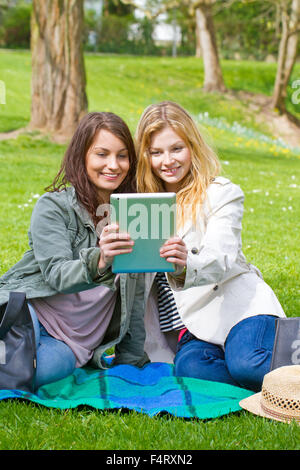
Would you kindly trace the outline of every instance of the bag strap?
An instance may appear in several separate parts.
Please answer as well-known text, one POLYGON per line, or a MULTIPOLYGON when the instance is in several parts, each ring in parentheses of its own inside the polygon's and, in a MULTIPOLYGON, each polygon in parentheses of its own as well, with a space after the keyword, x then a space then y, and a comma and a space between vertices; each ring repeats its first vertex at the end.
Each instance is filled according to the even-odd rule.
POLYGON ((9 300, 6 307, 0 326, 0 337, 3 338, 15 322, 25 302, 26 294, 22 292, 10 292, 9 300))

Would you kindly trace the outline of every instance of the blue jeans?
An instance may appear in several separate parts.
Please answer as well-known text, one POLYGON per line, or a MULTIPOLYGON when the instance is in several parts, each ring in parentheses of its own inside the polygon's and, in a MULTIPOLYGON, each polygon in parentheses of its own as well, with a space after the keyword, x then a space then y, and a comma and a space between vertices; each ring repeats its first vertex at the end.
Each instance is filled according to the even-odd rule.
POLYGON ((260 315, 252 317, 246 318, 234 326, 230 331, 226 340, 224 349, 214 344, 204 341, 198 339, 188 331, 183 336, 178 344, 177 350, 174 361, 175 367, 175 374, 178 376, 185 376, 226 383, 248 389, 256 392, 260 391, 264 375, 269 372, 275 335, 275 321, 277 317, 269 315, 260 315))
POLYGON ((75 370, 76 358, 70 347, 62 341, 56 339, 50 335, 48 333, 38 320, 37 316, 31 304, 28 304, 33 322, 37 352, 37 362, 35 384, 35 388, 37 389, 41 386, 61 379, 69 375, 75 370))

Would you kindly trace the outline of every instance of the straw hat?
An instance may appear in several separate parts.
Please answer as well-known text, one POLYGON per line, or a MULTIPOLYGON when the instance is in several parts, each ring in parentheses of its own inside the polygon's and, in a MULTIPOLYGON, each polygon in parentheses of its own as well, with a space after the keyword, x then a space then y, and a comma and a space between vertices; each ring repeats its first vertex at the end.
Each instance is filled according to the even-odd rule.
POLYGON ((262 391, 240 401, 240 406, 245 409, 255 414, 279 421, 288 422, 294 420, 300 424, 300 365, 292 365, 290 366, 284 366, 273 370, 264 376, 262 387, 262 391))

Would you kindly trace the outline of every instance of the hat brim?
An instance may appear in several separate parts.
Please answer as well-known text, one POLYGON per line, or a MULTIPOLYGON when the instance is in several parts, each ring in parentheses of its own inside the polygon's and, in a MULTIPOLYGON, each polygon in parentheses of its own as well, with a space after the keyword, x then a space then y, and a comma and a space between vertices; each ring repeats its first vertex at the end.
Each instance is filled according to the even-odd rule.
MULTIPOLYGON (((271 416, 265 413, 260 404, 261 398, 261 392, 255 394, 240 401, 239 404, 242 408, 256 415, 270 419, 282 422, 288 423, 290 421, 289 420, 282 418, 271 416)), ((289 419, 292 420, 292 417, 289 419)))
POLYGON ((260 405, 261 392, 259 392, 244 399, 239 402, 239 405, 244 409, 256 415, 262 416, 266 416, 260 405))

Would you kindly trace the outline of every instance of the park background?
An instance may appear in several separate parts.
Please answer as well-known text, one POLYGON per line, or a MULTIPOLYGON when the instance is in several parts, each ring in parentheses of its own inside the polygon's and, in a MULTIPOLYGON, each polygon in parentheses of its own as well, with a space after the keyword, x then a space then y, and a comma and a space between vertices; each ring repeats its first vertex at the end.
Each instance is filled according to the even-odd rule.
MULTIPOLYGON (((0 0, 0 166, 1 198, 0 203, 1 237, 0 276, 19 260, 28 246, 27 233, 34 204, 55 175, 70 137, 80 117, 87 111, 113 111, 125 119, 133 133, 142 111, 149 104, 167 99, 178 102, 190 112, 218 153, 222 164, 222 174, 241 186, 245 194, 245 207, 243 223, 243 250, 249 262, 258 266, 267 282, 274 290, 288 316, 299 316, 299 262, 300 88, 300 0, 202 0, 148 0, 136 2, 127 0, 84 1, 76 0, 30 1, 0 0)), ((264 449, 299 449, 299 426, 266 420, 243 411, 210 421, 186 420, 166 415, 151 418, 135 412, 101 412, 85 408, 61 411, 15 401, 0 402, 0 449, 7 449, 264 449)))

